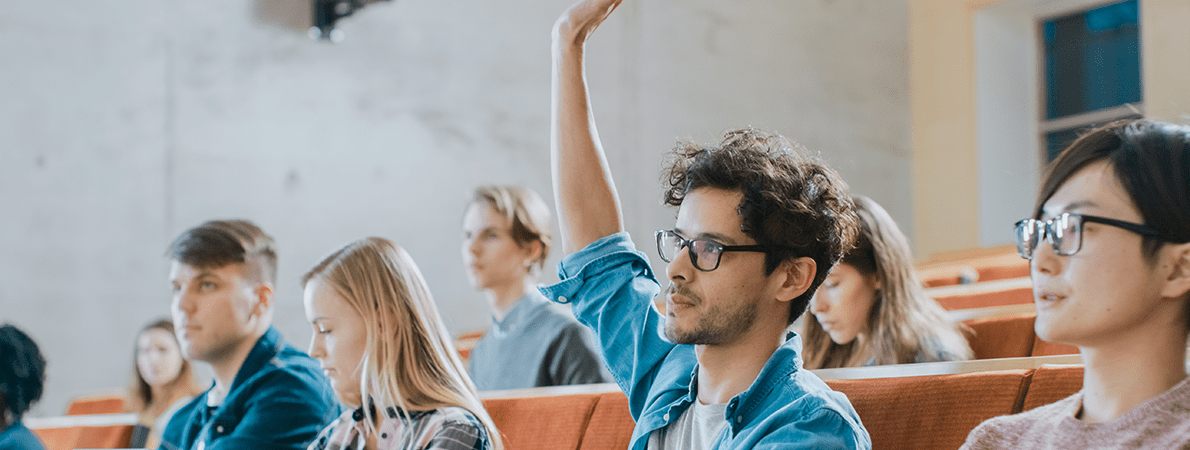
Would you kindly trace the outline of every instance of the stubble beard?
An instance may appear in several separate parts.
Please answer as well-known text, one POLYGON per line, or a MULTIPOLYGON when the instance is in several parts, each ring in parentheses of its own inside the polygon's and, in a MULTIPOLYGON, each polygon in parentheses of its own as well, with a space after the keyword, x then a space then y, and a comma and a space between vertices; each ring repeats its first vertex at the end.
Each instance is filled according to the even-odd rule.
MULTIPOLYGON (((697 325, 693 329, 679 330, 676 326, 674 320, 667 315, 664 330, 665 337, 673 343, 683 345, 715 345, 728 343, 748 331, 756 320, 758 309, 756 302, 741 299, 734 307, 729 308, 722 305, 716 305, 706 309, 698 319, 697 325)), ((671 284, 669 292, 675 292, 687 298, 696 306, 700 306, 705 303, 702 298, 693 292, 688 287, 671 284)))

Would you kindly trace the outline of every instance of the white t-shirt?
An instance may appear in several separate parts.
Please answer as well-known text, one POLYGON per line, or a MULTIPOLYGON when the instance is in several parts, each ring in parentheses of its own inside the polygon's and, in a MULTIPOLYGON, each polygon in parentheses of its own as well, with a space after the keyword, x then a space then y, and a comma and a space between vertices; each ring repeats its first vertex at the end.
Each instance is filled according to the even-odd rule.
POLYGON ((677 420, 662 428, 654 431, 649 437, 647 450, 686 450, 709 449, 714 446, 727 424, 725 414, 727 403, 705 405, 696 400, 677 420))

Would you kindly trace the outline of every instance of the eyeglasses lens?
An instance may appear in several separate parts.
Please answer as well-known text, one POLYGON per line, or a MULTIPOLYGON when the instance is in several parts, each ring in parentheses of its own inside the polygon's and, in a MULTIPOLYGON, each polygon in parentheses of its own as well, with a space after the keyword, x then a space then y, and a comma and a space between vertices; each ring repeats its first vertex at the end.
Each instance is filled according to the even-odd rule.
POLYGON ((1075 254, 1079 249, 1081 242, 1081 221, 1069 214, 1063 214, 1053 220, 1051 227, 1052 236, 1051 238, 1054 243, 1055 250, 1058 255, 1067 256, 1075 254))
POLYGON ((696 268, 705 271, 714 270, 717 266, 719 262, 720 249, 714 243, 702 240, 694 240, 689 243, 690 248, 696 268))
POLYGON ((1033 251, 1036 247, 1039 241, 1038 222, 1032 219, 1026 219, 1019 222, 1014 230, 1019 255, 1023 258, 1027 259, 1031 259, 1033 251))
POLYGON ((668 231, 659 231, 657 234, 657 239, 658 251, 664 262, 672 262, 673 258, 680 250, 680 240, 676 234, 668 231))

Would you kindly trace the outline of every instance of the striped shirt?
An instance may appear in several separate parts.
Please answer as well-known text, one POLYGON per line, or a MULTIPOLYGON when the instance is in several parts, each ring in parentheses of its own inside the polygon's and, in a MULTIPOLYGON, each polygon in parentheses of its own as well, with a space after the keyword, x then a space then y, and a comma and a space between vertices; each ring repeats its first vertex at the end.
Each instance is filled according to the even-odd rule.
MULTIPOLYGON (((388 407, 377 431, 377 450, 489 450, 492 446, 487 431, 477 417, 466 409, 455 407, 447 407, 424 411, 400 412, 396 408, 388 407)), ((306 450, 362 450, 367 442, 364 438, 366 417, 361 407, 353 411, 347 411, 322 431, 306 450)))

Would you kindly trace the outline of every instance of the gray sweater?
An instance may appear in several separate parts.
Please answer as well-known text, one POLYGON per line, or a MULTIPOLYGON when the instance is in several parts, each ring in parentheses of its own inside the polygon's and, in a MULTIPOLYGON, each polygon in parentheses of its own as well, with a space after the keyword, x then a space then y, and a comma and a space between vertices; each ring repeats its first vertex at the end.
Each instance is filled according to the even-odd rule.
POLYGON ((470 374, 478 390, 482 391, 610 382, 610 376, 603 367, 589 330, 583 326, 570 314, 555 310, 549 301, 533 288, 509 312, 502 321, 493 321, 493 325, 472 350, 470 356, 470 374))

